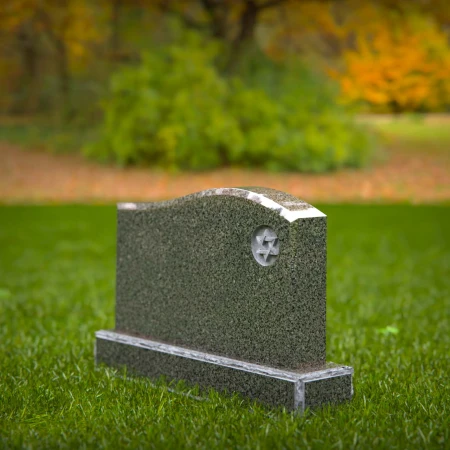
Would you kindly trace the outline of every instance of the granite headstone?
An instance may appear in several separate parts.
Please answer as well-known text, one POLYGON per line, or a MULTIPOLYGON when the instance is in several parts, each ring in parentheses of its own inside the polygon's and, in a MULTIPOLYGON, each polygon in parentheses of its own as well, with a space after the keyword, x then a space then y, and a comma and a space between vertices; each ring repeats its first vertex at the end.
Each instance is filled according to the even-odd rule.
POLYGON ((115 367, 127 366, 133 373, 154 378, 161 376, 223 391, 236 392, 265 403, 298 410, 348 400, 352 397, 352 368, 326 362, 326 216, 314 207, 290 195, 267 188, 223 188, 209 190, 170 201, 154 203, 119 203, 118 208, 116 301, 116 326, 114 331, 97 331, 96 336, 96 361, 115 367))

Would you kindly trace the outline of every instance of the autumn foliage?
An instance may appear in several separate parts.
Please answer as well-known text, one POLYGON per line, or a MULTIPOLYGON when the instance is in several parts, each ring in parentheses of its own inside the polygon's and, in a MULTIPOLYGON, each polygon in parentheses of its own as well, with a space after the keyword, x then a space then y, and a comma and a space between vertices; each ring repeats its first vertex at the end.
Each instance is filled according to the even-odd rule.
POLYGON ((391 0, 369 1, 345 0, 340 2, 320 1, 289 2, 289 14, 284 15, 284 22, 272 21, 272 35, 264 49, 274 59, 292 58, 292 54, 307 54, 322 65, 324 70, 340 84, 343 101, 359 105, 364 110, 380 112, 429 111, 446 110, 450 105, 450 38, 448 34, 450 19, 450 7, 440 0, 421 1, 413 0, 406 2, 391 0))
POLYGON ((67 106, 72 83, 75 76, 89 69, 89 65, 95 57, 96 46, 104 39, 105 29, 102 11, 98 8, 93 8, 90 2, 83 0, 10 0, 0 3, 0 81, 7 92, 2 92, 0 106, 6 109, 32 111, 37 109, 46 88, 51 88, 58 92, 59 103, 63 108, 67 106), (51 73, 56 79, 54 85, 45 82, 51 73))
POLYGON ((386 112, 449 110, 450 104, 450 9, 447 0, 204 0, 63 0, 9 0, 0 2, 0 113, 47 113, 56 110, 63 114, 86 110, 85 99, 92 103, 100 97, 111 73, 120 66, 137 63, 142 53, 171 39, 168 23, 176 19, 186 28, 194 29, 207 39, 219 41, 223 47, 215 63, 222 74, 241 76, 242 67, 258 52, 275 61, 306 59, 315 70, 319 68, 336 80, 341 89, 341 97, 344 102, 356 105, 365 111, 386 112))
POLYGON ((342 59, 342 70, 334 72, 341 86, 344 99, 348 101, 364 102, 376 111, 389 111, 393 112, 439 110, 444 108, 450 104, 450 50, 447 37, 430 18, 415 14, 404 17, 399 21, 397 16, 383 15, 383 10, 372 9, 373 20, 369 22, 368 26, 357 33, 355 47, 344 51, 342 59))

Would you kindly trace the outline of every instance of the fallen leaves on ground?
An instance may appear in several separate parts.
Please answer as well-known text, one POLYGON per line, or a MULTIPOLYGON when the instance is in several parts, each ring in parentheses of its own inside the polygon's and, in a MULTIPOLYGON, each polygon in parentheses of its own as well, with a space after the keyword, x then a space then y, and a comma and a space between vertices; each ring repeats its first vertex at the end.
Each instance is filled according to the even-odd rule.
POLYGON ((98 164, 84 159, 78 154, 52 154, 47 152, 26 150, 6 143, 0 143, 0 200, 4 203, 89 202, 142 201, 151 201, 177 197, 214 187, 243 186, 265 186, 288 192, 310 202, 368 202, 377 201, 423 203, 445 202, 450 200, 450 160, 448 152, 407 151, 399 149, 391 150, 385 160, 365 169, 349 169, 325 174, 269 173, 261 170, 225 169, 196 173, 183 173, 173 174, 150 168, 121 168, 98 164))

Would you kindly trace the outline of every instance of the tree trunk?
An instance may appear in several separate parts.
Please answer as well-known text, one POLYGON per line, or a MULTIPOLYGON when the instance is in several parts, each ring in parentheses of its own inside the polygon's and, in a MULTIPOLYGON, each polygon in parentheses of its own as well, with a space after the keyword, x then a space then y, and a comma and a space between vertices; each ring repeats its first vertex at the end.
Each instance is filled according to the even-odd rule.
POLYGON ((227 40, 228 22, 229 6, 228 6, 222 2, 214 0, 201 0, 202 5, 204 9, 208 14, 211 21, 211 33, 214 38, 221 40, 227 40))
POLYGON ((58 80, 60 118, 64 120, 68 119, 72 112, 70 95, 71 85, 71 79, 69 66, 67 46, 63 36, 59 36, 54 32, 53 25, 47 13, 44 9, 40 9, 37 14, 37 16, 40 20, 49 39, 53 46, 56 53, 56 61, 55 61, 58 80))
POLYGON ((31 28, 31 24, 25 24, 19 31, 17 36, 19 44, 19 50, 21 54, 24 84, 26 91, 26 99, 24 103, 24 110, 28 113, 35 113, 38 105, 39 80, 38 77, 38 51, 36 37, 31 28))
POLYGON ((121 0, 112 0, 111 23, 111 31, 110 48, 111 56, 113 60, 117 58, 120 52, 120 20, 121 0))
POLYGON ((259 9, 254 0, 247 0, 245 8, 240 18, 239 25, 239 30, 237 36, 232 40, 230 55, 226 67, 226 72, 230 74, 234 72, 238 66, 240 62, 244 48, 249 41, 253 40, 258 17, 259 9))
POLYGON ((67 52, 67 48, 65 42, 59 39, 56 43, 57 60, 56 62, 57 66, 57 70, 59 81, 60 111, 63 119, 67 119, 71 113, 70 90, 71 84, 71 80, 68 62, 67 52))

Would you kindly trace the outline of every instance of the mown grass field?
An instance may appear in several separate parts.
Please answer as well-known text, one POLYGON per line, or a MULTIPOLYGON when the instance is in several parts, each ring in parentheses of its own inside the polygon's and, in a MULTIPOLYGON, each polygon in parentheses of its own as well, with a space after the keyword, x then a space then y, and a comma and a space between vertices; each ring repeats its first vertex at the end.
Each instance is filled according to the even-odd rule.
MULTIPOLYGON (((303 417, 278 409, 274 410, 241 399, 211 392, 203 394, 201 400, 170 391, 166 383, 133 378, 106 368, 95 369, 93 357, 94 331, 114 327, 115 208, 96 206, 0 207, 0 448, 260 448, 387 448, 392 449, 449 448, 450 431, 449 338, 450 208, 443 206, 362 206, 318 205, 329 217, 328 313, 328 360, 351 365, 355 368, 355 397, 351 403, 306 413, 303 417)), ((177 391, 188 392, 188 388, 179 386, 177 391)))
POLYGON ((450 115, 445 115, 429 116, 425 115, 392 117, 388 118, 373 116, 362 121, 369 125, 378 134, 381 139, 381 143, 392 148, 400 148, 406 151, 426 153, 432 151, 437 151, 446 153, 450 153, 450 115))

